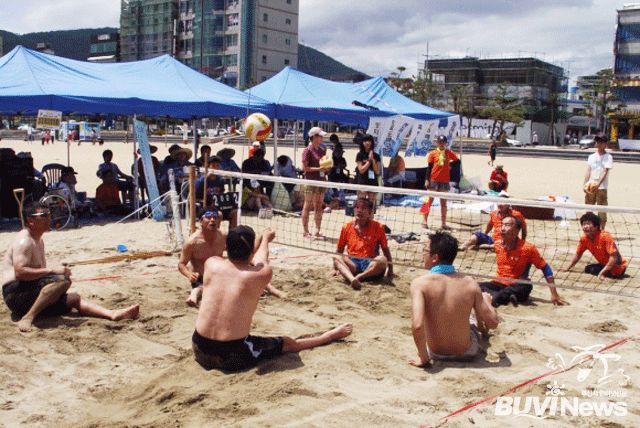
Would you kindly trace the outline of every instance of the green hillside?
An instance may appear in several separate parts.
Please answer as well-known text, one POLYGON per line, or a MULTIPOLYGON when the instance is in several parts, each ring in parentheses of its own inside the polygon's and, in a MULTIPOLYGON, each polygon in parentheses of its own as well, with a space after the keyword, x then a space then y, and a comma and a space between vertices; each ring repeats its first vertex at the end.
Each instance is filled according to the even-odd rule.
MULTIPOLYGON (((0 35, 3 41, 3 50, 5 54, 18 45, 31 49, 35 49, 37 43, 49 43, 56 56, 85 61, 90 55, 90 39, 92 35, 118 32, 117 28, 104 27, 104 28, 57 31, 31 33, 20 35, 0 30, 0 35)), ((362 80, 370 77, 339 62, 313 48, 298 43, 298 69, 305 73, 319 77, 330 79, 346 78, 350 80, 362 80)))

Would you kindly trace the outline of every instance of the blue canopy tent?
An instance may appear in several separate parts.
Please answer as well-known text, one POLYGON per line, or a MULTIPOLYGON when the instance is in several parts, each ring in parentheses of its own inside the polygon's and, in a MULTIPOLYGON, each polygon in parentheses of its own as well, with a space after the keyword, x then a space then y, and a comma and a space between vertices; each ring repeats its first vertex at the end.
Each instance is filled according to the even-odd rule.
POLYGON ((333 121, 349 125, 357 125, 366 127, 373 112, 364 107, 354 105, 355 98, 349 88, 349 84, 330 81, 309 75, 289 67, 285 67, 282 71, 259 85, 245 91, 250 94, 266 100, 274 104, 275 117, 282 119, 333 121))
POLYGON ((121 115, 142 115, 152 117, 188 118, 213 116, 222 117, 244 117, 248 112, 261 112, 273 117, 274 111, 269 103, 230 87, 201 74, 167 55, 137 62, 101 64, 72 60, 38 52, 18 46, 0 59, 0 113, 36 114, 39 109, 57 110, 66 113, 111 113, 121 115))
MULTIPOLYGON (((277 119, 333 121, 347 125, 354 125, 366 128, 371 117, 383 117, 403 115, 422 120, 429 120, 453 116, 454 114, 425 106, 402 95, 387 85, 381 77, 354 84, 335 82, 306 74, 287 66, 280 72, 266 81, 244 92, 266 100, 274 104, 276 123, 273 129, 277 129, 277 119)), ((277 133, 275 145, 277 149, 277 133)))
MULTIPOLYGON (((260 112, 273 116, 274 112, 271 104, 209 78, 166 55, 147 60, 124 63, 91 63, 72 60, 34 51, 18 46, 0 59, 0 113, 34 115, 41 109, 61 111, 62 113, 136 115, 152 117, 168 117, 185 119, 197 117, 243 117, 249 112, 260 112)), ((69 143, 67 143, 67 163, 70 163, 69 143)), ((137 162, 134 161, 135 173, 137 179, 137 162)), ((194 146, 197 141, 194 134, 194 146)))
POLYGON ((381 77, 377 77, 356 83, 350 85, 358 100, 364 104, 374 107, 391 115, 402 115, 421 120, 430 120, 449 117, 454 115, 454 114, 423 105, 401 94, 387 84, 385 80, 381 77))
POLYGON ((329 121, 334 121, 342 124, 366 127, 370 117, 384 117, 402 114, 413 118, 427 120, 452 116, 454 114, 422 105, 402 95, 393 89, 380 77, 354 84, 335 82, 306 74, 287 66, 282 71, 266 81, 244 92, 246 92, 275 104, 275 117, 282 119, 295 119, 329 121))

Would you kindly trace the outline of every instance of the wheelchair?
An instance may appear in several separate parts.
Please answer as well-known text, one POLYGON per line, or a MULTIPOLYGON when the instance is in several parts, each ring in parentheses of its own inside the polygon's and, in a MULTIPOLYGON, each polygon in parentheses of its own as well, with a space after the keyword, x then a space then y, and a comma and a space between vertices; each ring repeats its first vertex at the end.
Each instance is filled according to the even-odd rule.
POLYGON ((57 230, 64 229, 70 222, 75 227, 77 227, 78 223, 77 217, 67 198, 55 190, 49 190, 40 200, 40 202, 47 206, 50 212, 51 228, 57 230))
POLYGON ((38 200, 41 203, 47 206, 51 214, 51 229, 61 230, 68 226, 70 223, 76 227, 78 222, 76 214, 68 198, 65 194, 64 190, 54 188, 55 184, 59 182, 64 165, 54 163, 43 166, 42 172, 45 178, 45 189, 42 195, 38 200))

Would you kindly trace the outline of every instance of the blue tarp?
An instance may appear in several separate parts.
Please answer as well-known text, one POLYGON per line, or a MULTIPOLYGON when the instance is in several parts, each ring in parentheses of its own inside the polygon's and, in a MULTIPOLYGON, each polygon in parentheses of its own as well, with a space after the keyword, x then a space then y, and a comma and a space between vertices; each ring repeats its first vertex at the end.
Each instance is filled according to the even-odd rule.
POLYGON ((356 93, 358 100, 367 105, 375 107, 392 115, 402 115, 422 120, 430 120, 454 116, 455 114, 429 107, 419 103, 401 94, 387 84, 382 77, 377 77, 363 81, 351 84, 352 90, 356 93))
POLYGON ((454 114, 428 107, 411 100, 392 89, 380 77, 355 84, 335 82, 308 75, 290 67, 286 67, 281 72, 264 82, 245 91, 275 104, 275 117, 282 119, 293 119, 333 121, 343 124, 367 127, 370 117, 385 117, 401 114, 420 119, 432 119, 448 117, 454 114))
POLYGON ((170 117, 186 119, 196 116, 243 117, 249 112, 261 112, 273 117, 274 111, 271 104, 254 96, 250 97, 246 94, 203 75, 167 55, 136 62, 100 64, 72 60, 34 51, 18 46, 0 59, 0 113, 36 114, 39 109, 57 110, 65 113, 110 113, 122 115, 143 115, 151 117, 170 117))

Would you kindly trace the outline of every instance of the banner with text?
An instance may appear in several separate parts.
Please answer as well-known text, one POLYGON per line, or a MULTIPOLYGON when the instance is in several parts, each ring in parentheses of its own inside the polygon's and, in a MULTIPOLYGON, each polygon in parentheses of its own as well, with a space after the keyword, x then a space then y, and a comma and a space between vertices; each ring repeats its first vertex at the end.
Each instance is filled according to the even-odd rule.
POLYGON ((147 132, 147 127, 145 123, 136 119, 134 122, 134 127, 143 165, 144 172, 138 171, 139 174, 144 173, 145 175, 148 192, 151 203, 152 215, 155 220, 163 220, 163 215, 161 209, 159 197, 159 191, 157 185, 156 177, 152 162, 147 132))

